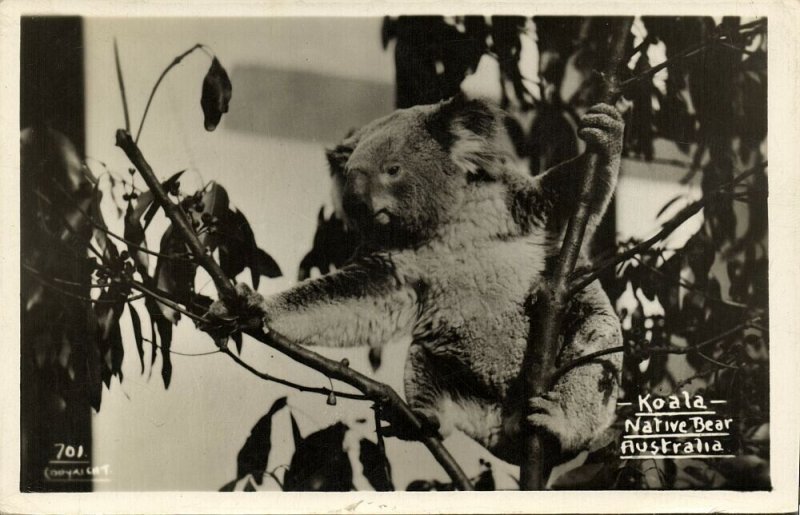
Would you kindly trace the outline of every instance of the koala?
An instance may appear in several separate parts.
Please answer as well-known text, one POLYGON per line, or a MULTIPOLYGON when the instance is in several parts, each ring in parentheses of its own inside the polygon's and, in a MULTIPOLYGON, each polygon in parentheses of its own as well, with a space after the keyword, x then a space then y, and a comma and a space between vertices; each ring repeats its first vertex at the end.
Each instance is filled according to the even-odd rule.
MULTIPOLYGON (((328 154, 334 177, 340 179, 341 205, 348 228, 359 233, 362 244, 347 265, 325 276, 305 280, 289 290, 267 298, 242 290, 261 312, 265 326, 303 345, 379 347, 403 336, 411 339, 404 372, 405 395, 410 406, 444 436, 459 429, 505 461, 519 464, 523 424, 532 424, 552 436, 560 454, 573 454, 588 447, 613 421, 621 356, 611 354, 564 374, 547 395, 527 400, 523 396, 522 366, 530 328, 528 311, 555 265, 566 223, 576 204, 584 155, 532 177, 517 166, 500 110, 487 102, 459 97, 436 104, 399 110, 356 131, 328 154)), ((574 297, 566 313, 559 365, 582 355, 621 344, 620 322, 599 283, 595 281, 574 297)), ((587 240, 599 222, 613 193, 620 164, 623 121, 615 108, 602 104, 592 107, 582 119, 579 135, 600 159, 602 181, 592 201, 587 240)))

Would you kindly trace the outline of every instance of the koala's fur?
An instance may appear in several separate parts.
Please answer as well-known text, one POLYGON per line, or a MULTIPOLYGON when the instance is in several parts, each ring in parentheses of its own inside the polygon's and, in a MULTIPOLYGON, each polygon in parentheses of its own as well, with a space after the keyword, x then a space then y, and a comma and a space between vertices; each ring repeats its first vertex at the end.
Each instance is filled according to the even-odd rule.
MULTIPOLYGON (((525 306, 543 284, 557 256, 565 223, 575 206, 582 157, 562 164, 534 178, 516 170, 500 112, 483 101, 460 98, 438 104, 399 110, 360 129, 328 154, 334 176, 341 177, 342 205, 349 227, 360 232, 364 244, 350 263, 332 274, 302 282, 286 292, 261 300, 266 326, 297 342, 308 345, 377 347, 404 334, 413 338, 405 367, 405 391, 410 406, 438 424, 444 436, 457 427, 505 460, 518 464, 520 425, 531 404, 535 412, 527 419, 555 436, 562 452, 573 453, 585 447, 613 421, 620 356, 615 354, 571 370, 560 379, 551 394, 526 401, 521 394, 520 371, 530 329, 525 306)), ((597 281, 575 297, 568 310, 559 362, 622 343, 619 321, 597 281)), ((622 121, 615 109, 600 105, 584 117, 580 135, 601 158, 603 184, 593 202, 588 238, 604 212, 615 187, 621 149, 622 121)))

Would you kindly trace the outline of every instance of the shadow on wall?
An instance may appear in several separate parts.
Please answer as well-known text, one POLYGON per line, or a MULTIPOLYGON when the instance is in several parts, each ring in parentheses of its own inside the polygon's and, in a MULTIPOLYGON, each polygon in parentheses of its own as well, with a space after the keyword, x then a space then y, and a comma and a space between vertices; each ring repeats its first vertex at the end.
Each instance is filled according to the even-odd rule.
POLYGON ((394 110, 394 87, 390 84, 373 81, 345 78, 304 71, 270 68, 258 66, 240 66, 233 69, 231 73, 236 101, 231 103, 231 110, 226 119, 226 128, 235 131, 250 132, 277 138, 286 138, 330 144, 338 142, 351 130, 359 127, 394 110))

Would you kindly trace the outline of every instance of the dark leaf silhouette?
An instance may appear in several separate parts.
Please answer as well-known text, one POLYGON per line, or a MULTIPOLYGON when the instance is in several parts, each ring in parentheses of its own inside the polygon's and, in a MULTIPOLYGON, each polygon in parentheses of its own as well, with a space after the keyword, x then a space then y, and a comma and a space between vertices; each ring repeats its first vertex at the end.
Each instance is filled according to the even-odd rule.
POLYGON ((164 315, 161 310, 157 301, 150 297, 145 297, 145 303, 151 322, 151 340, 152 344, 151 367, 155 362, 159 348, 157 343, 160 339, 160 347, 162 359, 162 368, 161 375, 166 389, 169 386, 172 374, 172 367, 170 351, 172 336, 172 323, 164 315))
MULTIPOLYGON (((248 478, 248 479, 245 483, 243 491, 246 492, 253 492, 257 491, 254 484, 253 483, 254 479, 252 479, 248 478)), ((254 480, 257 481, 259 485, 261 484, 259 480, 254 480)))
POLYGON ((145 306, 148 313, 148 317, 150 322, 151 358, 150 364, 152 374, 152 367, 156 360, 158 352, 158 337, 159 335, 156 320, 163 317, 154 300, 147 298, 145 300, 145 306))
POLYGON ((232 85, 226 71, 222 66, 216 57, 213 57, 211 65, 204 79, 201 100, 201 105, 204 115, 204 126, 207 131, 213 131, 217 126, 223 114, 228 112, 229 104, 232 94, 232 85))
POLYGON ((102 359, 98 348, 93 345, 88 345, 86 351, 86 373, 87 381, 83 386, 90 404, 95 411, 99 412, 101 404, 103 379, 102 378, 102 359))
POLYGON ((100 226, 93 229, 93 236, 98 245, 99 250, 107 258, 114 258, 118 253, 117 249, 108 237, 106 232, 108 229, 100 208, 100 204, 103 194, 99 189, 100 181, 96 180, 91 198, 91 202, 89 211, 89 215, 95 223, 100 226))
POLYGON ((242 333, 241 331, 238 331, 231 334, 231 339, 234 341, 237 353, 241 355, 242 347, 243 344, 242 333))
MULTIPOLYGON (((628 150, 642 157, 647 161, 651 161, 654 156, 654 148, 653 144, 654 136, 653 108, 652 101, 655 90, 652 81, 648 80, 637 84, 627 93, 633 102, 633 106, 626 119, 626 140, 628 150)), ((646 51, 642 51, 636 65, 634 73, 638 74, 648 70, 651 66, 646 51)))
POLYGON ((261 485, 268 461, 271 445, 272 417, 287 405, 287 397, 281 397, 275 401, 267 413, 258 420, 251 430, 250 434, 237 455, 237 480, 251 474, 257 484, 261 485))
POLYGON ((156 325, 158 326, 161 339, 162 370, 161 372, 162 378, 165 388, 168 388, 171 381, 172 373, 172 367, 170 350, 173 330, 171 324, 162 318, 161 321, 157 321, 156 325))
POLYGON ((673 488, 677 477, 678 470, 674 460, 664 460, 663 465, 664 473, 662 481, 664 487, 669 488, 673 488))
POLYGON ((274 259, 261 249, 257 247, 254 234, 249 223, 241 211, 237 210, 228 210, 222 214, 217 224, 217 231, 220 267, 231 277, 235 277, 247 267, 251 270, 253 288, 257 289, 262 275, 272 278, 281 276, 281 271, 274 259))
POLYGON ((292 433, 293 441, 295 448, 298 448, 302 444, 303 440, 299 427, 293 413, 290 412, 290 421, 292 433))
POLYGON ((144 247, 145 241, 145 232, 139 220, 135 215, 135 211, 131 202, 129 202, 125 213, 124 222, 124 230, 123 235, 125 239, 132 243, 128 245, 128 254, 132 257, 137 269, 141 272, 143 276, 147 274, 149 263, 149 255, 143 251, 137 249, 136 246, 144 247))
POLYGON ((541 87, 543 99, 548 103, 556 103, 561 101, 560 92, 567 61, 572 54, 580 38, 580 33, 583 22, 583 18, 572 16, 535 16, 533 19, 535 24, 537 44, 539 51, 539 75, 543 82, 541 87))
POLYGON ((564 106, 560 104, 553 105, 547 104, 542 104, 537 111, 536 116, 530 128, 530 137, 528 145, 528 155, 530 159, 530 167, 532 175, 537 175, 555 165, 576 156, 578 152, 578 144, 574 125, 570 120, 568 113, 564 106))
MULTIPOLYGON (((655 90, 660 108, 653 119, 659 136, 674 141, 682 152, 688 152, 690 143, 696 141, 695 118, 690 112, 684 95, 687 85, 687 67, 681 60, 669 68, 666 83, 666 96, 655 90)), ((641 17, 648 31, 649 43, 663 42, 666 50, 666 58, 674 57, 678 53, 701 42, 705 32, 703 17, 641 17)))
POLYGON ((221 492, 231 492, 235 491, 236 484, 237 484, 239 480, 238 478, 229 482, 222 486, 219 490, 221 492))
POLYGON ((558 478, 552 486, 553 489, 581 490, 592 489, 601 489, 606 487, 606 482, 607 478, 605 477, 607 466, 603 463, 592 463, 578 467, 567 472, 558 478))
POLYGON ((390 491, 394 490, 394 486, 391 480, 391 467, 384 453, 382 453, 378 445, 366 439, 360 439, 359 459, 363 467, 363 473, 369 482, 376 491, 390 491))
POLYGON ((110 364, 111 375, 117 375, 121 382, 123 377, 121 368, 124 355, 119 320, 123 312, 127 293, 118 286, 112 285, 109 289, 100 294, 99 298, 100 302, 94 305, 97 323, 97 346, 102 355, 110 364))
POLYGON ((452 483, 446 483, 435 480, 431 481, 425 480, 414 480, 408 484, 406 491, 454 491, 455 489, 452 483))
POLYGON ((136 310, 131 303, 128 303, 128 308, 133 330, 137 351, 139 358, 142 374, 144 371, 144 355, 143 338, 140 318, 136 310))
POLYGON ((747 58, 742 65, 737 81, 740 86, 735 91, 735 96, 737 119, 737 132, 741 139, 739 149, 740 158, 744 162, 749 162, 753 153, 760 154, 759 147, 766 137, 768 116, 767 107, 767 88, 768 84, 767 69, 767 53, 760 47, 755 53, 747 58))
POLYGON ((480 460, 481 466, 481 470, 477 478, 473 479, 473 483, 476 491, 494 491, 496 487, 491 463, 485 461, 482 459, 480 460))
MULTIPOLYGON (((147 228, 158 211, 162 207, 157 202, 153 202, 153 194, 149 191, 139 194, 135 211, 137 219, 141 218, 144 221, 143 228, 147 228)), ((168 192, 174 193, 177 192, 179 185, 179 179, 186 170, 182 170, 175 173, 162 183, 162 187, 168 192)))
POLYGON ((481 56, 486 51, 486 42, 489 30, 482 17, 474 16, 461 17, 461 27, 448 23, 441 16, 402 16, 394 20, 387 20, 384 24, 384 33, 387 38, 393 37, 396 41, 395 52, 396 74, 396 106, 402 108, 414 105, 434 103, 455 95, 460 89, 460 85, 466 75, 474 71, 481 56))
MULTIPOLYGON (((196 265, 190 261, 159 257, 156 264, 155 275, 156 286, 160 289, 173 295, 176 300, 187 304, 194 289, 194 279, 196 271, 196 265)), ((159 253, 169 256, 187 255, 188 250, 186 244, 179 232, 170 225, 162 236, 159 253)), ((158 308, 165 318, 175 325, 180 318, 180 313, 163 304, 158 304, 158 308)))
MULTIPOLYGON (((520 16, 491 16, 491 30, 492 44, 491 49, 497 57, 502 76, 511 83, 517 100, 524 110, 531 106, 533 98, 525 86, 519 66, 521 47, 520 35, 525 26, 525 18, 520 16)), ((509 103, 507 94, 505 90, 505 84, 502 84, 502 96, 501 107, 508 107, 509 103)))
POLYGON ((349 491, 353 489, 352 478, 352 468, 347 455, 343 449, 343 440, 348 427, 340 422, 312 434, 299 442, 284 478, 284 491, 349 491))
POLYGON ((102 388, 104 380, 104 367, 103 358, 98 344, 99 332, 96 315, 92 306, 88 305, 85 308, 86 330, 85 339, 79 344, 74 346, 74 351, 71 357, 74 361, 74 368, 81 371, 86 380, 78 386, 81 390, 84 397, 95 411, 99 411, 102 397, 102 388))
POLYGON ((253 284, 256 289, 258 286, 260 276, 265 276, 271 278, 280 277, 282 273, 278 264, 272 257, 263 250, 259 248, 255 248, 255 260, 250 264, 253 284))
POLYGON ((324 207, 319 210, 317 221, 317 225, 312 248, 301 261, 298 273, 298 280, 303 280, 310 277, 312 270, 316 269, 323 275, 344 265, 353 255, 358 245, 358 237, 351 231, 346 231, 343 221, 334 214, 327 218, 324 216, 324 207))

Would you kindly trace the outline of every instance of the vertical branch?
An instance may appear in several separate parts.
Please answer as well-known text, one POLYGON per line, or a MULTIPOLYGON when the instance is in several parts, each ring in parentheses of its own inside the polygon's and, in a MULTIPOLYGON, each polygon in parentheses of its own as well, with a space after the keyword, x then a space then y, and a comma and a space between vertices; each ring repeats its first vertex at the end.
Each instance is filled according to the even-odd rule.
MULTIPOLYGON (((547 391, 555 366, 565 305, 569 300, 569 280, 580 252, 587 223, 590 215, 590 200, 595 189, 598 164, 598 156, 590 153, 587 157, 580 189, 578 205, 568 224, 565 237, 555 270, 545 297, 537 303, 531 316, 531 329, 523 372, 526 379, 526 398, 540 396, 547 391)), ((531 429, 525 437, 520 482, 521 490, 542 490, 548 476, 544 467, 546 447, 543 440, 544 435, 531 429)), ((612 102, 617 93, 616 72, 624 57, 626 40, 632 24, 632 18, 615 18, 609 29, 611 34, 609 58, 603 73, 605 90, 601 101, 612 102)))

